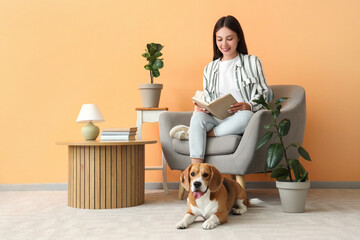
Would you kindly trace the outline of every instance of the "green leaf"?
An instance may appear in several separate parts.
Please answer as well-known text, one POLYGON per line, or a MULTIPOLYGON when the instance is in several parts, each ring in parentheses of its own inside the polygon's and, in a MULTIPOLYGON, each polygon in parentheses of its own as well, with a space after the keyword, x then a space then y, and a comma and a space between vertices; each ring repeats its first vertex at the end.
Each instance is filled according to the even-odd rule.
POLYGON ((150 53, 151 44, 147 44, 147 51, 150 53))
POLYGON ((270 88, 269 89, 266 96, 266 101, 267 103, 271 103, 273 100, 274 95, 273 90, 274 89, 270 88))
POLYGON ((273 109, 269 111, 271 112, 271 114, 275 117, 273 118, 277 118, 279 116, 280 112, 276 109, 273 109))
POLYGON ((287 180, 289 176, 287 175, 283 175, 285 176, 280 176, 276 179, 282 181, 283 180, 287 180))
POLYGON ((152 66, 153 69, 161 69, 164 65, 162 60, 157 59, 152 66))
POLYGON ((263 97, 262 96, 258 99, 251 100, 254 102, 260 104, 266 104, 266 103, 263 97))
POLYGON ((267 167, 267 162, 265 162, 264 170, 265 176, 267 174, 268 166, 267 167))
POLYGON ((266 108, 266 109, 270 109, 268 105, 265 101, 264 97, 261 95, 260 95, 259 99, 251 100, 254 102, 258 104, 260 104, 266 108))
POLYGON ((273 178, 285 178, 285 179, 289 176, 289 172, 287 168, 277 168, 271 172, 270 177, 273 178))
POLYGON ((163 49, 164 46, 160 44, 156 44, 156 51, 159 52, 163 49))
POLYGON ((308 173, 307 172, 301 163, 300 162, 301 174, 301 179, 306 179, 303 181, 308 180, 308 173), (306 175, 304 178, 305 173, 306 175))
POLYGON ((306 160, 311 161, 311 159, 308 152, 303 148, 304 147, 299 146, 298 151, 301 156, 306 160))
POLYGON ((146 58, 150 57, 150 55, 147 51, 146 53, 143 53, 142 56, 146 58))
POLYGON ((155 78, 160 76, 160 74, 159 70, 155 69, 151 71, 152 76, 155 77, 155 78))
POLYGON ((308 180, 308 171, 306 171, 302 176, 300 180, 300 182, 306 182, 304 181, 308 180))
POLYGON ((272 112, 275 118, 277 118, 280 114, 280 112, 282 105, 277 105, 276 107, 272 112))
POLYGON ((276 105, 283 102, 289 98, 287 97, 282 97, 284 98, 277 99, 275 102, 276 105))
POLYGON ((256 147, 256 149, 258 149, 267 143, 271 138, 273 134, 273 132, 267 132, 261 139, 258 143, 256 147))
POLYGON ((146 65, 143 67, 147 70, 152 70, 151 66, 150 65, 146 65))
POLYGON ((161 52, 157 51, 158 52, 155 52, 153 56, 155 56, 157 58, 163 55, 161 52))
POLYGON ((267 104, 265 99, 263 95, 260 95, 259 99, 262 103, 260 104, 263 105, 266 109, 270 109, 269 105, 267 104))
MULTIPOLYGON (((280 163, 278 166, 278 168, 285 167, 285 165, 280 163)), ((287 167, 286 166, 286 168, 287 168, 287 167)))
POLYGON ((302 164, 300 162, 301 174, 302 176, 306 171, 302 164))
POLYGON ((261 104, 262 106, 262 102, 259 100, 254 99, 254 100, 251 101, 254 102, 258 104, 261 104))
POLYGON ((283 119, 279 124, 279 131, 281 136, 286 136, 288 133, 290 129, 291 123, 289 119, 283 119))
POLYGON ((152 43, 148 44, 147 43, 147 48, 149 53, 151 54, 149 55, 153 55, 155 53, 156 49, 156 44, 152 43))
POLYGON ((267 150, 267 164, 270 169, 274 168, 275 167, 279 164, 282 159, 284 154, 284 150, 281 144, 280 143, 276 143, 270 145, 267 150))
POLYGON ((290 167, 293 171, 294 175, 296 179, 296 181, 300 181, 299 180, 301 177, 301 167, 300 162, 296 159, 289 159, 288 163, 290 167))
POLYGON ((150 61, 156 62, 154 61, 157 60, 158 57, 162 56, 162 53, 160 52, 155 52, 152 56, 147 59, 150 61))

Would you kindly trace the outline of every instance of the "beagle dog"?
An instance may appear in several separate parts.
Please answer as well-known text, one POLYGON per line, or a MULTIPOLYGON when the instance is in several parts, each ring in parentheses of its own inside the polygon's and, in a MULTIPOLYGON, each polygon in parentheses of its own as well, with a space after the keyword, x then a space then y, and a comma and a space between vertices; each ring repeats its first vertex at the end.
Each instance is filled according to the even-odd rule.
POLYGON ((229 179, 223 178, 220 172, 212 165, 204 163, 195 163, 197 164, 192 164, 180 175, 180 182, 189 193, 187 204, 188 207, 187 212, 183 219, 176 225, 178 229, 184 229, 194 222, 197 217, 200 216, 207 220, 202 225, 203 229, 212 229, 220 224, 226 223, 228 219, 228 214, 231 209, 234 215, 240 215, 246 212, 250 203, 255 205, 263 202, 258 199, 253 199, 247 200, 245 191, 240 184, 233 180, 229 179))

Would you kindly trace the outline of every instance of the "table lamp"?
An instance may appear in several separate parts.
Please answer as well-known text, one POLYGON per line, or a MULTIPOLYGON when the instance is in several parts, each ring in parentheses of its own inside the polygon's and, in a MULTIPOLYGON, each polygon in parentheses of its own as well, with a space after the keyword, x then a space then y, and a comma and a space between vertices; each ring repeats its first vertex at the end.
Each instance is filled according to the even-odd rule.
POLYGON ((95 126, 92 122, 103 122, 105 121, 97 105, 95 104, 83 104, 77 119, 77 122, 88 122, 88 124, 83 127, 81 131, 83 136, 87 141, 94 140, 98 137, 99 133, 99 127, 95 126))

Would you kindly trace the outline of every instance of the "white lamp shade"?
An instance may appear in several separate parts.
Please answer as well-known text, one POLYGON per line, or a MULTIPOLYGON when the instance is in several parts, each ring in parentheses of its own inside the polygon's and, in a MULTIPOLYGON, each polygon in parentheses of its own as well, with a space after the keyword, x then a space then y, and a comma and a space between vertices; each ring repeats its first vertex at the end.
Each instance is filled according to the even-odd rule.
POLYGON ((77 119, 77 122, 91 122, 89 121, 96 122, 103 122, 105 121, 97 105, 95 104, 83 104, 77 119))

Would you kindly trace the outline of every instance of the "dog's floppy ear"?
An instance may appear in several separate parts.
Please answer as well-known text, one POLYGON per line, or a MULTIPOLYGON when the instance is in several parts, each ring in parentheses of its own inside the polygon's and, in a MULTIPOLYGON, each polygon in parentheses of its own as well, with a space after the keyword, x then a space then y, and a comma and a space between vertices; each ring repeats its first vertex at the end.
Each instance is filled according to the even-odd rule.
POLYGON ((219 190, 223 182, 223 178, 219 170, 213 166, 209 165, 211 174, 209 184, 209 188, 211 192, 215 192, 219 190))
POLYGON ((183 171, 180 176, 180 182, 183 186, 186 191, 189 191, 190 185, 190 176, 189 178, 191 167, 194 165, 192 164, 188 166, 188 168, 183 171))

